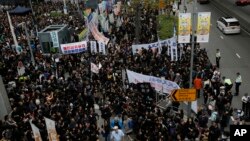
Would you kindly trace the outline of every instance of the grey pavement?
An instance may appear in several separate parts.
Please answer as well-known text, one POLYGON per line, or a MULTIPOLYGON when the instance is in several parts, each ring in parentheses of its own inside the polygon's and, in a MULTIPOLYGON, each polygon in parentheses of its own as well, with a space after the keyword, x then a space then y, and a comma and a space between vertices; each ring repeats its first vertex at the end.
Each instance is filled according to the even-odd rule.
POLYGON ((219 9, 221 11, 226 15, 235 17, 240 21, 242 28, 248 32, 250 32, 250 5, 244 6, 236 6, 235 1, 236 0, 210 0, 212 5, 219 9))

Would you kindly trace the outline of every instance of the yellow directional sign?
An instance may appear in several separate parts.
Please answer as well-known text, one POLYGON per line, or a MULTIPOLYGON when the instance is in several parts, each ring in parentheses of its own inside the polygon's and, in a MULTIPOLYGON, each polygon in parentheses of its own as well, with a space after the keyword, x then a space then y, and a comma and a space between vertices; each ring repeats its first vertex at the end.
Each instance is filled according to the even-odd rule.
POLYGON ((179 101, 177 102, 188 101, 195 101, 196 99, 196 89, 175 89, 177 90, 173 90, 171 93, 171 97, 173 101, 179 101))

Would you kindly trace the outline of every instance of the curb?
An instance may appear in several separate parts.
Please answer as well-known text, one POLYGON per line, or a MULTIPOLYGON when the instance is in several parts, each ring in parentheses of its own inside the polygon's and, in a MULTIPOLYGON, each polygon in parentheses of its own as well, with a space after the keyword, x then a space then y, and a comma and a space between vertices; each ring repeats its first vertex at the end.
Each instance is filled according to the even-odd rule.
POLYGON ((231 3, 223 2, 219 1, 221 0, 211 0, 210 3, 224 14, 227 16, 232 16, 237 18, 240 22, 241 28, 247 32, 250 33, 250 29, 247 27, 250 27, 250 20, 247 20, 250 19, 250 15, 249 18, 247 17, 243 17, 244 15, 243 16, 239 14, 244 14, 246 13, 238 12, 234 12, 238 10, 235 6, 230 4, 231 3))

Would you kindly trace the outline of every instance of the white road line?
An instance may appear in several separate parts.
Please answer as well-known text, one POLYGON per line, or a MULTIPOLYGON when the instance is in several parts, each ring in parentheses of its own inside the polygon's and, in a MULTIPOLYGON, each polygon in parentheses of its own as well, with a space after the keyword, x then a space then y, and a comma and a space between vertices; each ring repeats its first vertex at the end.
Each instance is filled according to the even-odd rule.
POLYGON ((239 59, 241 58, 239 54, 237 52, 236 55, 239 59))
POLYGON ((222 39, 224 39, 224 37, 222 36, 219 37, 222 39))

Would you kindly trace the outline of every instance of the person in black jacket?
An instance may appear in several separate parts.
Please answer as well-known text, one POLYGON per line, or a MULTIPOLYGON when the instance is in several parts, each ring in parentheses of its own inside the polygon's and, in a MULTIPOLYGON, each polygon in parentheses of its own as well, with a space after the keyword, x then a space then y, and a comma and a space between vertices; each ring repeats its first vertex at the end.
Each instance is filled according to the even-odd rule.
POLYGON ((209 129, 208 141, 217 141, 221 134, 220 130, 217 123, 215 122, 214 121, 212 125, 209 129))

